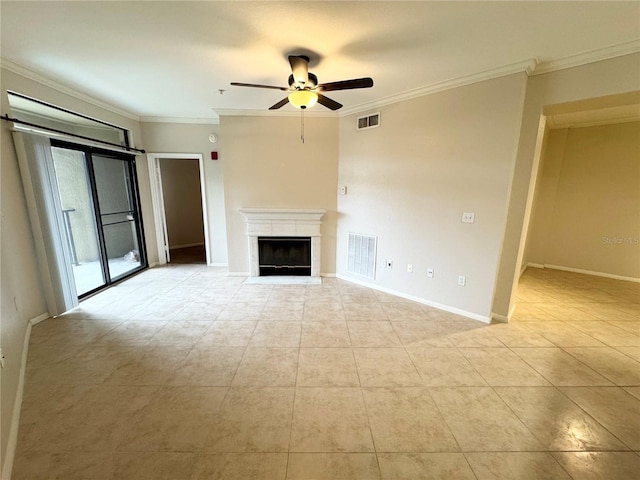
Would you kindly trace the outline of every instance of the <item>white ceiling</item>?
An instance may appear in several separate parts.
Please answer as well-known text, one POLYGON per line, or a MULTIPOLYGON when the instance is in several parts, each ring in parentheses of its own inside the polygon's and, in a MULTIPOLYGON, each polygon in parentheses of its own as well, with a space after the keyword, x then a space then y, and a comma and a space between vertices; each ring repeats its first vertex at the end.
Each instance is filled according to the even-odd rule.
MULTIPOLYGON (((501 2, 436 2, 322 1, 318 2, 176 1, 37 2, 1 0, 1 59, 8 68, 27 70, 141 118, 217 118, 217 111, 240 110, 263 111, 285 96, 283 91, 230 87, 230 81, 286 86, 290 69, 286 55, 304 53, 311 57, 310 70, 323 82, 370 76, 376 81, 372 89, 332 92, 329 96, 345 105, 343 112, 369 107, 450 81, 494 70, 507 72, 535 59, 542 70, 640 50, 640 2, 567 2, 519 1, 501 2)), ((295 111, 289 104, 281 112, 295 111)))

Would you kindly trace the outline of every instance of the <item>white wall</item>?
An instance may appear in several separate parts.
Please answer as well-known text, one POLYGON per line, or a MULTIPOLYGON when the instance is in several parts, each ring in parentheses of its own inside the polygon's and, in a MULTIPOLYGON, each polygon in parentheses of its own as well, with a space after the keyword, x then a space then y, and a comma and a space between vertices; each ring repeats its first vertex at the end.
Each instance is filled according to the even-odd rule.
POLYGON ((531 233, 526 256, 527 262, 552 265, 587 271, 640 279, 640 121, 610 125, 554 130, 550 131, 543 159, 544 163, 540 180, 540 186, 530 227, 531 233))
POLYGON ((142 122, 141 128, 145 146, 148 153, 194 153, 203 155, 204 163, 204 174, 208 216, 208 224, 210 244, 211 263, 218 265, 227 265, 227 239, 225 213, 224 187, 222 164, 224 157, 222 150, 224 140, 220 134, 220 141, 214 144, 210 143, 208 139, 211 133, 219 134, 219 124, 162 123, 142 122), (211 160, 211 150, 220 152, 220 160, 211 160))
POLYGON ((348 194, 339 197, 337 272, 350 278, 346 270, 348 232, 378 235, 378 273, 375 285, 487 319, 491 313, 491 303, 505 222, 509 188, 514 163, 527 75, 523 73, 482 82, 387 106, 381 108, 381 127, 369 130, 355 131, 356 114, 340 120, 340 151, 339 184, 348 186, 348 194), (462 224, 462 212, 475 212, 475 224, 462 224), (381 262, 386 259, 393 261, 393 269, 384 269, 381 262), (466 287, 457 286, 458 275, 466 276, 466 287), (426 278, 426 268, 434 268, 435 278, 426 278), (413 264, 413 273, 407 273, 407 264, 413 264))
POLYGON ((161 159, 160 163, 168 240, 170 248, 177 248, 199 244, 204 245, 204 231, 200 177, 198 160, 192 159, 161 159))
POLYGON ((306 116, 305 123, 305 144, 300 142, 300 117, 227 116, 221 118, 222 163, 224 174, 230 272, 240 273, 249 271, 248 244, 244 220, 238 209, 243 207, 280 208, 319 208, 328 210, 322 220, 321 273, 335 273, 336 207, 338 156, 338 119, 306 116))
POLYGON ((514 304, 517 283, 524 251, 524 246, 527 235, 528 220, 527 213, 533 199, 532 175, 533 171, 539 124, 545 106, 577 101, 638 90, 640 75, 640 54, 632 54, 581 66, 530 77, 528 81, 517 158, 512 183, 507 224, 504 238, 499 272, 494 301, 493 312, 503 317, 507 317, 514 304))
MULTIPOLYGON (((30 321, 46 313, 46 304, 41 287, 33 238, 16 155, 8 123, 0 121, 0 137, 2 158, 0 176, 0 206, 2 213, 0 264, 1 270, 1 344, 6 366, 1 370, 0 427, 0 453, 2 466, 4 470, 11 424, 18 387, 25 335, 30 321)), ((140 130, 136 121, 88 103, 4 69, 0 70, 1 80, 1 112, 11 113, 6 93, 8 89, 52 103, 65 108, 109 122, 131 130, 133 138, 140 145, 140 130)), ((143 218, 146 226, 145 232, 150 260, 157 257, 153 228, 148 176, 139 174, 147 172, 146 159, 138 157, 138 169, 143 218)))

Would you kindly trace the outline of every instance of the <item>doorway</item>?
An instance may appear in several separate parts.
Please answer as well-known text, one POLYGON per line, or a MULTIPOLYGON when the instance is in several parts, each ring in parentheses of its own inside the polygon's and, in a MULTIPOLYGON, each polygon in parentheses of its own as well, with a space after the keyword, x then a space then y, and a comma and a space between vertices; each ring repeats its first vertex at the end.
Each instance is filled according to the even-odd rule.
POLYGON ((168 263, 195 263, 210 264, 210 247, 208 225, 207 201, 205 185, 203 158, 201 154, 147 154, 151 186, 158 254, 158 263, 162 265, 168 263))
POLYGON ((146 257, 143 240, 138 193, 135 171, 135 156, 52 140, 51 147, 59 197, 61 201, 65 235, 71 256, 72 270, 78 298, 86 297, 146 267, 146 257))

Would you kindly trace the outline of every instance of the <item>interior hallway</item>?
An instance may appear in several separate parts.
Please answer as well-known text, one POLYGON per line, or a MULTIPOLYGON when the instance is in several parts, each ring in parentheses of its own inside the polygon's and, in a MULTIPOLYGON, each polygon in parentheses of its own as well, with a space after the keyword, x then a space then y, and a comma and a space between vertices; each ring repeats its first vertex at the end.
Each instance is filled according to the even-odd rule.
POLYGON ((47 320, 33 327, 13 479, 283 479, 596 479, 631 479, 640 471, 640 285, 550 270, 528 270, 522 278, 516 315, 510 324, 487 325, 335 279, 325 278, 322 286, 243 285, 245 278, 227 277, 209 266, 174 265, 147 271, 82 303, 79 308, 57 319, 47 320))

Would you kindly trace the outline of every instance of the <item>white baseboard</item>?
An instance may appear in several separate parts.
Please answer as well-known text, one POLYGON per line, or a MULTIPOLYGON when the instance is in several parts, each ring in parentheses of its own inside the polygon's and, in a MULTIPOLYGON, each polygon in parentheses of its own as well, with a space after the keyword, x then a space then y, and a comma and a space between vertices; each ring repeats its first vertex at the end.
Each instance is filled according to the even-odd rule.
POLYGON ((11 424, 7 444, 4 463, 1 475, 1 479, 10 479, 12 471, 14 458, 17 444, 19 424, 23 395, 27 361, 28 357, 28 349, 30 338, 31 330, 33 326, 49 318, 49 314, 46 312, 28 321, 23 342, 23 347, 20 368, 18 384, 11 419, 11 424))
POLYGON ((320 276, 323 277, 330 278, 334 278, 336 277, 336 273, 322 273, 321 271, 320 276))
POLYGON ((477 314, 453 307, 435 302, 426 299, 390 289, 362 281, 340 274, 336 274, 337 278, 357 284, 393 295, 402 298, 406 299, 442 310, 486 323, 490 323, 491 319, 490 317, 477 314))
POLYGON ((525 268, 530 267, 540 269, 544 269, 545 267, 545 265, 544 264, 532 263, 527 263, 525 268))
POLYGON ((628 281, 636 283, 640 283, 640 278, 623 276, 619 275, 602 272, 599 272, 587 270, 561 266, 549 264, 544 264, 541 268, 545 268, 563 271, 607 278, 619 280, 628 281))
POLYGON ((216 267, 223 267, 228 268, 228 263, 214 262, 210 263, 209 262, 209 266, 216 267))
POLYGON ((202 246, 206 245, 202 242, 198 242, 200 243, 194 243, 178 245, 172 246, 174 245, 169 245, 169 250, 171 250, 187 248, 198 246, 202 246))
POLYGON ((494 311, 492 314, 492 320, 495 320, 502 323, 509 323, 514 314, 516 310, 517 306, 518 305, 514 302, 511 306, 507 315, 507 316, 495 313, 494 311))

